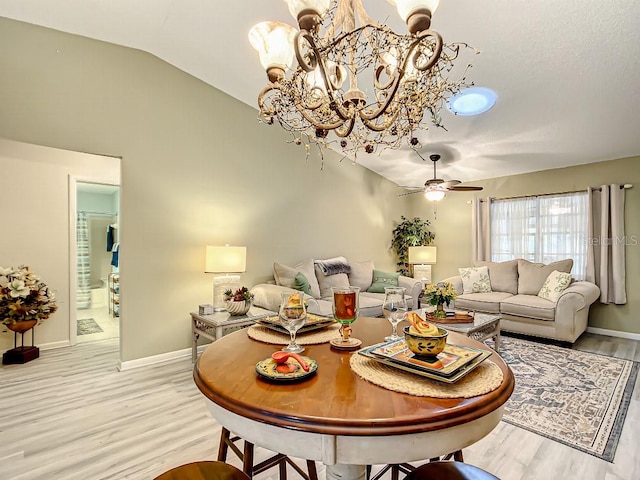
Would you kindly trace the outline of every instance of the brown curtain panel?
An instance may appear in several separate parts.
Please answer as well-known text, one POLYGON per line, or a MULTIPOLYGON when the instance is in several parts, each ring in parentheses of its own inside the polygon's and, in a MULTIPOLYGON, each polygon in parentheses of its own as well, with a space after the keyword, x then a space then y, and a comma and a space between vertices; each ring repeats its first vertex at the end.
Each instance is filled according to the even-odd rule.
POLYGON ((473 199, 472 204, 472 261, 491 261, 491 230, 490 207, 491 203, 489 198, 483 199, 473 199))

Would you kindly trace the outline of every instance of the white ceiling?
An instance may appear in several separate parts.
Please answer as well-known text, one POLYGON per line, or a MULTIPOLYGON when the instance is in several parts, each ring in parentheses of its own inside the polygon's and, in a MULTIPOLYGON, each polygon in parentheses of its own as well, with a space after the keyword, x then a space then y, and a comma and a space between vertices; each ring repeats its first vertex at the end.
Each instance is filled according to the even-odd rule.
MULTIPOLYGON (((422 137, 422 155, 442 154, 437 176, 447 179, 475 180, 640 155, 640 0, 442 0, 431 27, 443 35, 445 42, 465 42, 483 52, 471 59, 473 66, 468 76, 475 84, 496 90, 499 100, 492 110, 478 117, 456 117, 445 110, 442 117, 448 131, 431 129, 422 137)), ((0 0, 0 16, 11 18, 147 51, 255 108, 257 95, 267 81, 246 35, 251 26, 262 20, 277 20, 294 23, 283 0, 0 0)), ((421 185, 432 176, 432 166, 409 151, 385 151, 381 156, 361 154, 357 162, 401 185, 421 185)), ((406 31, 394 8, 384 0, 363 0, 370 16, 401 32, 406 31)))

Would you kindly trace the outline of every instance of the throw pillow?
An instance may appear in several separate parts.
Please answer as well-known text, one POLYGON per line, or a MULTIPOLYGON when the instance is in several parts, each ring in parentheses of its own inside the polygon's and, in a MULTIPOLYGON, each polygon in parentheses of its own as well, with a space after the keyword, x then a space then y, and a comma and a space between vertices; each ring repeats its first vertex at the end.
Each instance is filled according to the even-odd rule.
POLYGON ((315 266, 320 268, 320 271, 326 275, 331 275, 339 273, 344 273, 349 274, 351 269, 345 257, 336 257, 323 260, 315 260, 314 262, 315 266))
POLYGON ((570 273, 561 272, 554 270, 546 279, 538 294, 539 297, 549 300, 556 303, 563 291, 570 285, 572 278, 570 273))
POLYGON ((320 292, 320 298, 332 298, 332 294, 331 287, 349 287, 349 281, 346 273, 340 273, 329 275, 325 275, 322 271, 320 266, 316 264, 315 266, 316 272, 316 276, 318 281, 320 292))
POLYGON ((463 294, 476 293, 490 293, 492 291, 488 268, 486 265, 481 267, 472 267, 460 268, 459 271, 463 285, 463 294))
POLYGON ((367 261, 355 262, 350 263, 351 271, 348 275, 350 285, 358 287, 363 291, 365 291, 371 286, 373 279, 374 263, 370 260, 365 260, 367 261))
POLYGON ((533 263, 523 259, 518 259, 518 272, 519 276, 518 285, 518 294, 525 295, 537 295, 549 274, 555 270, 565 273, 570 273, 573 265, 573 259, 562 260, 548 264, 537 263, 533 263))
POLYGON ((311 295, 311 288, 308 280, 304 274, 300 272, 295 276, 294 281, 292 288, 302 291, 306 294, 311 295))
POLYGON ((398 281, 400 274, 396 273, 386 272, 378 270, 374 270, 373 273, 372 282, 371 286, 367 290, 368 292, 373 293, 385 293, 385 287, 396 287, 399 285, 398 281))
POLYGON ((510 293, 514 295, 518 293, 518 263, 517 259, 501 262, 478 261, 474 262, 474 267, 487 266, 490 280, 491 291, 498 292, 510 293))
POLYGON ((309 282, 312 296, 315 298, 320 298, 320 289, 315 274, 313 260, 310 259, 291 267, 275 262, 273 266, 274 272, 274 277, 276 284, 290 288, 293 288, 295 277, 298 273, 303 273, 309 282))

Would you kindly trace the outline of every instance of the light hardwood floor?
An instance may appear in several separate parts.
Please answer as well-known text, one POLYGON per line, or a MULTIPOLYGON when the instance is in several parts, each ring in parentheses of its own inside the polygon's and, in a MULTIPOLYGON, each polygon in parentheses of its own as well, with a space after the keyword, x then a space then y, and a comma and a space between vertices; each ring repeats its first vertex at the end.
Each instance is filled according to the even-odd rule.
MULTIPOLYGON (((41 358, 23 365, 3 366, 0 375, 0 480, 107 480, 124 479, 149 480, 175 466, 197 460, 215 459, 221 426, 209 415, 203 398, 193 383, 191 358, 123 372, 116 371, 117 338, 60 349, 41 352, 41 358)), ((640 480, 640 388, 636 386, 614 462, 610 463, 502 422, 490 435, 464 451, 465 461, 485 469, 503 480, 640 480)), ((584 334, 574 348, 640 361, 640 342, 584 334)), ((257 479, 277 478, 276 470, 262 473, 257 479)), ((258 460, 267 455, 267 451, 258 448, 258 460)), ((318 464, 320 478, 324 479, 324 469, 318 464)), ((228 462, 240 466, 235 458, 228 462)))

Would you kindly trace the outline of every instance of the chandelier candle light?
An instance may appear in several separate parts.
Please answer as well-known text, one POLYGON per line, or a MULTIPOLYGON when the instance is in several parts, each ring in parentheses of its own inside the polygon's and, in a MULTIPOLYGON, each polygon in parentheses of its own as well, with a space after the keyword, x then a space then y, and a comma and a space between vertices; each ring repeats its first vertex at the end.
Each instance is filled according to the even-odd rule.
POLYGON ((310 144, 333 148, 356 157, 359 151, 370 153, 387 148, 399 148, 405 141, 412 148, 418 148, 420 143, 416 135, 419 130, 426 130, 429 122, 441 127, 440 110, 452 96, 469 86, 464 77, 455 82, 445 77, 452 69, 461 47, 468 47, 465 43, 445 44, 440 34, 430 28, 432 16, 440 0, 390 0, 408 26, 408 34, 401 35, 371 19, 363 7, 362 0, 285 0, 298 23, 299 31, 285 23, 268 21, 257 24, 249 32, 250 43, 259 53, 261 62, 267 73, 268 83, 258 96, 260 119, 268 124, 278 123, 293 134, 295 144, 305 144, 308 153, 310 144), (294 55, 298 65, 292 69, 294 55))

